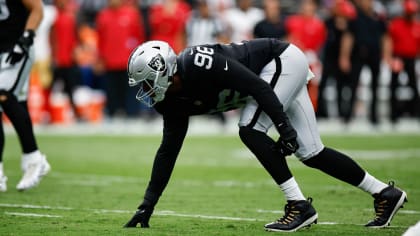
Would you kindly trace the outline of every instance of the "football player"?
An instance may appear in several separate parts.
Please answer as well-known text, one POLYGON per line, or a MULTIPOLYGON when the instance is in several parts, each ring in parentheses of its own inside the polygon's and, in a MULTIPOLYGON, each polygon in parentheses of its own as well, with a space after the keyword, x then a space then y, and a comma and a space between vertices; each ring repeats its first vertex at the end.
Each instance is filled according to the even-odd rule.
MULTIPOLYGON (((38 149, 30 117, 28 111, 27 100, 30 70, 32 66, 34 54, 33 49, 33 40, 35 35, 35 31, 38 27, 43 17, 43 5, 41 0, 1 0, 0 3, 0 108, 0 115, 4 112, 10 120, 18 135, 21 145, 23 153, 21 164, 23 176, 17 185, 17 190, 25 190, 36 186, 40 181, 42 176, 46 174, 50 170, 50 166, 45 157, 38 149)), ((7 185, 6 184, 7 178, 4 173, 3 168, 2 156, 4 147, 5 139, 2 121, 0 121, 0 191, 7 191, 7 185)))
POLYGON ((160 41, 150 41, 141 45, 133 51, 128 62, 129 85, 140 88, 136 98, 147 105, 155 108, 163 117, 163 139, 155 157, 151 177, 143 199, 137 211, 125 227, 135 227, 140 223, 141 227, 149 227, 149 219, 170 178, 176 160, 186 135, 190 116, 225 111, 242 108, 239 123, 239 135, 242 141, 253 153, 272 177, 284 194, 287 201, 284 216, 273 222, 265 225, 265 229, 271 231, 294 231, 317 222, 318 215, 311 203, 311 198, 306 199, 288 167, 285 157, 294 153, 296 157, 306 165, 320 170, 331 176, 357 187, 373 195, 376 217, 365 225, 368 227, 379 228, 387 226, 396 212, 406 202, 406 193, 395 187, 393 182, 386 184, 376 179, 349 157, 344 154, 324 146, 318 132, 313 108, 307 92, 306 84, 313 76, 305 56, 295 45, 268 38, 248 41, 238 44, 223 45, 219 44, 194 46, 186 49, 177 56, 167 43, 160 41), (266 134, 273 125, 280 135, 276 142, 266 134))

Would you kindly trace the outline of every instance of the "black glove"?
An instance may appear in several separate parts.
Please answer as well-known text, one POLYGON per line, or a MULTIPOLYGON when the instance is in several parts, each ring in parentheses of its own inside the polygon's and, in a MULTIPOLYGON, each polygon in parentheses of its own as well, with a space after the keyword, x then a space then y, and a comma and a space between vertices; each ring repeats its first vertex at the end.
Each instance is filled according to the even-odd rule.
POLYGON ((9 53, 8 57, 6 58, 6 62, 11 64, 12 65, 13 65, 20 61, 26 55, 28 55, 29 49, 33 44, 33 41, 35 34, 33 30, 26 30, 21 37, 20 37, 15 45, 9 53))
POLYGON ((299 147, 299 146, 296 140, 297 136, 297 134, 295 130, 288 121, 287 119, 286 121, 280 124, 277 128, 280 134, 280 138, 279 139, 276 143, 275 148, 279 151, 285 156, 287 156, 292 154, 296 152, 299 147))
POLYGON ((296 152, 299 147, 298 143, 297 143, 296 139, 288 140, 283 140, 282 138, 278 138, 280 139, 276 142, 276 149, 281 152, 284 156, 288 156, 296 152))
POLYGON ((146 207, 140 206, 139 208, 133 216, 124 226, 125 228, 134 227, 135 227, 140 223, 141 228, 149 228, 149 220, 154 210, 146 207))

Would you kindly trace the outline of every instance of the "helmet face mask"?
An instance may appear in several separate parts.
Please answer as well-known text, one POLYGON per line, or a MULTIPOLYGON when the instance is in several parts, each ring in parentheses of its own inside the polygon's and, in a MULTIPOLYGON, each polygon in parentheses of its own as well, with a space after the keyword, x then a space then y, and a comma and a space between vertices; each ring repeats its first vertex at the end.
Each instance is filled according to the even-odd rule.
POLYGON ((127 70, 129 79, 128 81, 130 87, 138 87, 139 89, 135 98, 149 107, 153 106, 164 99, 166 91, 170 85, 174 74, 176 73, 176 55, 170 46, 166 42, 160 41, 150 41, 141 45, 134 50, 130 56, 127 70))

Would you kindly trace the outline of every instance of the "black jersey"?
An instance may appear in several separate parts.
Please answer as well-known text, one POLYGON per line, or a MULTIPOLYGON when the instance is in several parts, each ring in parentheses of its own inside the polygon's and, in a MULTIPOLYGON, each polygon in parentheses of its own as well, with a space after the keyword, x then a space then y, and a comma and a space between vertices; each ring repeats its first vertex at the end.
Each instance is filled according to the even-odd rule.
POLYGON ((21 0, 0 0, 0 52, 6 51, 13 47, 16 43, 19 37, 23 34, 27 20, 29 16, 29 12, 27 8, 23 4, 21 0))
POLYGON ((267 103, 271 103, 269 99, 277 99, 276 97, 268 98, 261 98, 267 95, 266 90, 270 89, 269 85, 258 77, 258 75, 264 67, 272 60, 280 55, 287 47, 288 43, 273 39, 257 39, 237 44, 233 43, 228 45, 219 44, 194 46, 186 49, 178 56, 177 61, 178 74, 181 78, 182 90, 175 94, 167 93, 163 101, 155 105, 156 110, 164 115, 169 114, 186 115, 186 116, 220 112, 236 109, 242 106, 251 94, 258 101, 259 96, 261 100, 267 99, 267 103))
MULTIPOLYGON (((147 199, 151 202, 155 203, 167 184, 188 129, 189 121, 189 116, 208 113, 226 111, 240 107, 250 97, 254 98, 262 109, 271 119, 277 128, 285 116, 282 105, 275 94, 270 84, 263 80, 258 75, 269 62, 276 58, 287 48, 289 44, 275 39, 257 39, 239 44, 221 45, 204 45, 187 48, 177 57, 178 73, 181 78, 182 90, 172 93, 168 90, 165 95, 165 99, 154 106, 163 116, 163 138, 155 158, 151 179, 149 183, 147 199)), ((274 77, 280 75, 275 73, 274 77)))

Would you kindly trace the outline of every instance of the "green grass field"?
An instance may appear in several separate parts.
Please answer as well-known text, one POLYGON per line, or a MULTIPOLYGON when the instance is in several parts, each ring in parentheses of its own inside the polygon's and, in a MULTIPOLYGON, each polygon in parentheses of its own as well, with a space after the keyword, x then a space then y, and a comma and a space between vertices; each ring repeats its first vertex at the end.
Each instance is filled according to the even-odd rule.
MULTIPOLYGON (((68 136, 38 135, 40 149, 47 154, 53 169, 37 188, 24 192, 19 192, 14 188, 21 176, 20 167, 20 147, 15 135, 9 134, 6 138, 4 158, 5 171, 9 179, 8 183, 9 191, 0 194, 0 235, 265 235, 278 234, 264 231, 263 225, 281 216, 285 201, 281 192, 259 164, 245 148, 237 136, 187 137, 170 182, 152 216, 149 229, 123 229, 123 225, 131 216, 142 198, 150 173, 155 151, 159 144, 161 137, 111 136, 68 136)), ((384 181, 393 180, 407 192, 409 201, 394 219, 390 228, 376 230, 366 229, 362 225, 373 217, 373 198, 358 189, 331 178, 298 162, 294 157, 289 158, 289 164, 305 195, 313 197, 313 203, 319 214, 318 224, 294 234, 299 235, 344 235, 400 235, 410 226, 420 220, 420 135, 390 135, 350 136, 323 136, 324 143, 351 155, 373 175, 384 181)))

